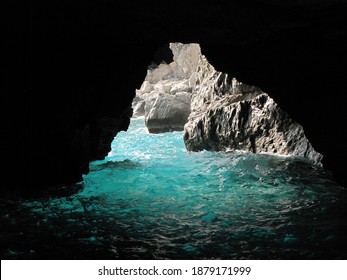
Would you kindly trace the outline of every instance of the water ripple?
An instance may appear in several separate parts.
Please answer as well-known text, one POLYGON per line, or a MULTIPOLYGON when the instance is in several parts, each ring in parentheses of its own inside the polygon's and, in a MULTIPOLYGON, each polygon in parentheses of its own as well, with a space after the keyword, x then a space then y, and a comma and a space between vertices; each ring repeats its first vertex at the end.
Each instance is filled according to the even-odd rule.
POLYGON ((109 259, 321 259, 347 259, 346 229, 347 191, 335 183, 330 173, 301 159, 262 154, 258 155, 244 153, 216 152, 189 152, 185 150, 181 132, 158 134, 149 134, 143 124, 143 119, 132 120, 130 131, 120 133, 114 141, 112 151, 105 160, 91 163, 91 173, 84 177, 82 188, 76 193, 54 198, 50 196, 28 199, 1 200, 1 216, 2 231, 0 236, 2 259, 20 258, 31 259, 109 259))

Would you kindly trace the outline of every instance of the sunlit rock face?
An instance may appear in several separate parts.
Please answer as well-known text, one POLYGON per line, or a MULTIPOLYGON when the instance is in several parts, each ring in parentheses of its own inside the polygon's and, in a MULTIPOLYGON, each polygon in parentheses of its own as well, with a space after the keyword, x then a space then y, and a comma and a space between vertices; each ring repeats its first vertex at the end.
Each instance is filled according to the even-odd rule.
POLYGON ((193 91, 191 106, 191 113, 184 128, 184 139, 187 150, 197 151, 205 149, 218 151, 223 150, 242 150, 257 153, 263 152, 304 157, 317 164, 321 163, 322 155, 314 150, 304 133, 303 127, 297 123, 285 112, 275 102, 270 96, 257 87, 243 84, 226 74, 216 71, 203 55, 198 64, 196 75, 197 79, 196 86, 193 91))
POLYGON ((206 58, 202 57, 197 68, 197 80, 191 104, 191 113, 184 128, 184 139, 187 149, 192 151, 209 150, 219 151, 224 150, 242 150, 257 153, 263 152, 304 157, 319 165, 323 156, 314 150, 304 133, 303 127, 297 123, 285 112, 280 108, 270 96, 257 87, 243 84, 226 74, 216 71, 206 58))
POLYGON ((187 149, 192 151, 207 150, 242 150, 257 153, 263 152, 304 157, 319 165, 323 156, 314 150, 304 133, 303 127, 292 119, 274 101, 270 96, 257 87, 243 84, 227 74, 217 71, 202 54, 198 44, 191 44, 171 43, 170 48, 173 53, 173 60, 170 64, 162 63, 157 68, 148 70, 147 75, 133 102, 134 116, 145 116, 146 124, 150 133, 157 133, 185 129, 184 139, 187 149))
POLYGON ((150 133, 156 133, 170 131, 183 130, 185 124, 190 113, 190 105, 192 94, 196 86, 196 69, 201 57, 201 53, 199 44, 193 44, 171 43, 170 48, 173 54, 173 60, 170 64, 162 63, 157 68, 148 70, 147 75, 140 89, 136 91, 136 96, 133 101, 134 117, 145 116, 146 125, 150 133))
MULTIPOLYGON (((242 150, 257 153, 271 153, 283 155, 288 155, 304 157, 319 165, 323 155, 314 150, 312 146, 306 137, 302 126, 291 119, 288 114, 281 109, 268 95, 257 88, 244 85, 239 85, 236 90, 237 93, 227 93, 221 97, 212 97, 213 101, 207 102, 205 106, 196 108, 189 118, 189 122, 185 125, 185 133, 184 138, 187 149, 195 151, 204 150, 242 150)), ((194 98, 198 99, 199 95, 194 98)))

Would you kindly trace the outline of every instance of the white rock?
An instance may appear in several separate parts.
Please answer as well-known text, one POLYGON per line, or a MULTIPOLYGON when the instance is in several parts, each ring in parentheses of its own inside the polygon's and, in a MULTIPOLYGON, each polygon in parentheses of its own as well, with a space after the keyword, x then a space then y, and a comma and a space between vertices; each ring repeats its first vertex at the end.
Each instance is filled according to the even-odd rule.
POLYGON ((190 112, 190 103, 193 90, 196 86, 197 79, 196 74, 196 69, 202 57, 199 44, 193 44, 171 43, 169 46, 173 53, 173 61, 169 64, 160 64, 156 69, 148 70, 144 81, 140 89, 136 91, 136 97, 133 102, 132 108, 134 117, 145 115, 148 129, 152 132, 161 132, 172 130, 182 130, 190 112), (159 98, 162 98, 170 104, 165 105, 159 98), (167 95, 160 95, 162 93, 167 95), (172 97, 178 95, 174 98, 172 97))

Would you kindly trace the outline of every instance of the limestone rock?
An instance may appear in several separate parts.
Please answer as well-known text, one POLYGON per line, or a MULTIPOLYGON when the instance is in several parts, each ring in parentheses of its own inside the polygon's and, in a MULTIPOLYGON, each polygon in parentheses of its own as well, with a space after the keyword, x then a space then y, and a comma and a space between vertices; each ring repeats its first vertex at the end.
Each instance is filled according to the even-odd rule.
POLYGON ((170 131, 182 130, 187 120, 190 113, 190 102, 191 94, 186 92, 180 92, 175 95, 165 94, 159 94, 153 104, 150 108, 145 120, 148 129, 150 133, 156 133, 170 131))
POLYGON ((132 105, 133 111, 133 117, 145 116, 146 124, 150 133, 155 133, 178 130, 183 130, 186 122, 190 113, 190 105, 193 88, 197 85, 195 76, 197 66, 200 60, 201 55, 200 46, 196 44, 171 43, 170 48, 173 54, 173 61, 169 64, 162 63, 156 68, 148 70, 146 77, 140 89, 136 91, 136 96, 133 101, 132 105))
POLYGON ((145 115, 145 103, 144 99, 138 96, 135 96, 132 103, 133 113, 132 117, 140 117, 145 115))
MULTIPOLYGON (((314 150, 304 133, 302 126, 296 122, 274 102, 272 98, 257 87, 243 84, 226 74, 215 70, 205 57, 199 53, 199 57, 195 72, 190 75, 190 84, 192 95, 189 118, 184 128, 184 139, 187 150, 198 151, 203 149, 216 151, 225 150, 241 150, 256 153, 264 152, 278 154, 304 157, 319 165, 323 156, 314 150)), ((171 88, 171 92, 175 92, 174 88, 179 88, 180 83, 171 88)))
POLYGON ((271 153, 275 154, 297 156, 306 158, 316 164, 320 164, 323 156, 320 153, 316 152, 306 137, 302 126, 291 119, 289 115, 279 107, 269 95, 263 92, 258 88, 245 85, 239 85, 234 88, 234 92, 226 93, 220 98, 214 91, 210 95, 210 99, 206 100, 204 93, 196 95, 194 104, 199 107, 194 107, 185 128, 184 141, 188 150, 197 151, 205 149, 217 151, 224 150, 241 150, 256 153, 271 153), (205 99, 205 105, 202 105, 200 99, 205 99))

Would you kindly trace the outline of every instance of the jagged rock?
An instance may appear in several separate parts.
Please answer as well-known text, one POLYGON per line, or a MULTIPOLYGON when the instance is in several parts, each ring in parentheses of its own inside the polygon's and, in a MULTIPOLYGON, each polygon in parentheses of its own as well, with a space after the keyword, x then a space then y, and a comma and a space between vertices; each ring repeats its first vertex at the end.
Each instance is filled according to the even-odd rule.
POLYGON ((196 44, 171 43, 170 48, 173 53, 173 62, 169 64, 162 63, 156 68, 149 69, 146 77, 140 89, 136 91, 136 97, 133 102, 134 116, 145 116, 145 121, 149 132, 156 133, 184 129, 184 140, 187 149, 192 151, 207 150, 242 150, 257 153, 265 152, 283 155, 302 156, 317 164, 321 163, 322 155, 314 150, 304 133, 303 127, 288 116, 267 94, 257 87, 240 83, 236 78, 216 70, 201 53, 200 46, 196 44))
POLYGON ((319 165, 322 158, 321 154, 315 151, 305 135, 302 126, 294 121, 265 93, 256 92, 256 96, 244 94, 245 95, 228 96, 199 110, 205 111, 189 117, 189 122, 186 124, 184 138, 187 149, 192 151, 207 150, 242 150, 257 153, 265 152, 283 155, 301 156, 306 158, 319 165))
POLYGON ((173 54, 173 61, 169 64, 162 63, 156 68, 152 69, 148 69, 146 77, 140 89, 136 91, 136 96, 132 103, 133 111, 133 117, 145 116, 146 125, 150 133, 155 133, 178 130, 183 130, 186 122, 190 113, 190 103, 193 89, 196 85, 196 68, 199 62, 201 55, 200 46, 196 44, 171 43, 170 48, 173 54))
POLYGON ((302 126, 291 119, 269 96, 258 88, 240 83, 234 78, 230 79, 228 75, 217 71, 210 65, 206 59, 202 59, 198 67, 197 77, 199 77, 198 84, 196 91, 193 95, 191 105, 191 113, 184 128, 184 139, 187 150, 198 151, 203 149, 216 151, 225 150, 242 150, 257 153, 268 152, 283 155, 288 155, 304 157, 319 165, 323 156, 314 150, 304 133, 302 126))

